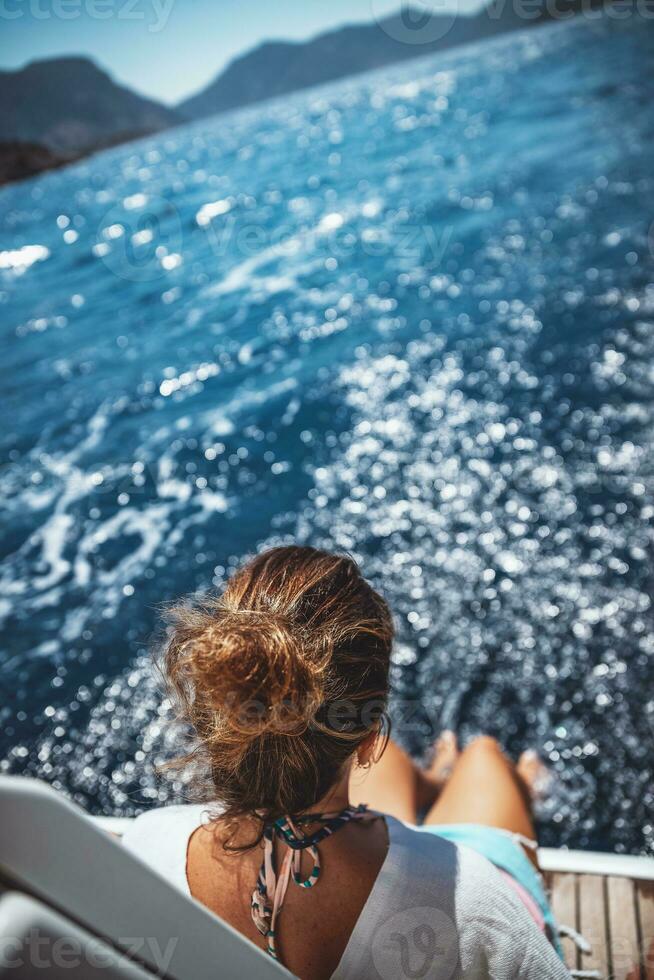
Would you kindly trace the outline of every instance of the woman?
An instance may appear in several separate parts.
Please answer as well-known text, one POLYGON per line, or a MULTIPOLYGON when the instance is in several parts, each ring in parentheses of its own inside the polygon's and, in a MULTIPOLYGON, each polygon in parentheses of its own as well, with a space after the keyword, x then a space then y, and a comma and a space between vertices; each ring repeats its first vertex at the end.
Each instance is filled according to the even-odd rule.
POLYGON ((451 733, 440 741, 432 767, 423 773, 383 733, 393 629, 387 603, 366 583, 352 559, 308 548, 282 547, 262 553, 233 576, 221 597, 174 610, 162 665, 167 680, 198 740, 182 763, 204 781, 204 804, 157 809, 138 817, 124 840, 129 848, 293 972, 306 980, 401 977, 554 980, 569 976, 554 947, 553 923, 540 882, 534 852, 523 847, 535 838, 523 779, 532 781, 538 769, 531 758, 521 760, 521 777, 490 738, 479 739, 459 755, 451 733))

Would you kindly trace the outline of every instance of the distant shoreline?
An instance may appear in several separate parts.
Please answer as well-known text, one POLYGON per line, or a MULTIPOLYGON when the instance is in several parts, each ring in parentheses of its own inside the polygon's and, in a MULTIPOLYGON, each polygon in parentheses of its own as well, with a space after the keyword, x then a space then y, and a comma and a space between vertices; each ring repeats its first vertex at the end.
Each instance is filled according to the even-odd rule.
POLYGON ((67 152, 58 150, 33 141, 9 140, 0 140, 0 187, 19 182, 49 171, 62 168, 88 158, 100 152, 166 131, 176 127, 168 127, 157 130, 126 133, 85 148, 67 152))
MULTIPOLYGON (((166 115, 152 115, 151 108, 164 110, 163 106, 135 95, 132 91, 116 85, 108 74, 86 59, 55 59, 51 62, 34 62, 30 68, 39 70, 40 75, 36 91, 41 102, 43 86, 53 70, 66 89, 76 89, 75 73, 65 71, 66 61, 75 62, 89 88, 88 80, 101 83, 97 97, 103 101, 105 128, 108 120, 121 118, 125 98, 136 111, 126 128, 103 135, 93 132, 94 127, 86 126, 86 145, 78 146, 74 140, 48 139, 48 131, 35 138, 18 136, 0 140, 0 186, 18 182, 87 158, 103 150, 168 131, 200 120, 260 105, 271 100, 308 91, 350 78, 461 49, 483 42, 488 42, 547 25, 553 26, 557 21, 542 15, 528 23, 506 22, 499 29, 481 36, 463 37, 437 49, 421 50, 417 44, 414 54, 351 70, 351 63, 343 73, 331 78, 306 82, 283 91, 262 91, 245 98, 241 90, 242 102, 211 109, 205 107, 200 115, 184 115, 174 110, 165 110, 166 115), (107 92, 112 100, 111 108, 106 104, 107 92), (144 111, 151 113, 146 117, 137 114, 144 111)), ((260 49, 239 58, 203 91, 202 98, 223 81, 234 65, 249 62, 249 76, 256 77, 256 64, 260 49)), ((57 121, 51 114, 47 120, 57 138, 71 128, 71 123, 83 130, 85 123, 65 116, 57 121)), ((572 17, 565 19, 564 23, 579 19, 580 5, 587 4, 592 8, 600 9, 610 5, 610 0, 570 0, 572 17)), ((502 0, 491 0, 486 13, 502 0)), ((341 35, 356 28, 346 27, 335 33, 341 35)), ((198 101, 197 96, 185 103, 198 101)), ((307 45, 295 45, 299 50, 307 45)))
POLYGON ((2 140, 0 144, 0 185, 4 185, 17 182, 50 170, 57 169, 75 161, 80 158, 80 154, 71 155, 59 153, 41 144, 32 141, 2 140))

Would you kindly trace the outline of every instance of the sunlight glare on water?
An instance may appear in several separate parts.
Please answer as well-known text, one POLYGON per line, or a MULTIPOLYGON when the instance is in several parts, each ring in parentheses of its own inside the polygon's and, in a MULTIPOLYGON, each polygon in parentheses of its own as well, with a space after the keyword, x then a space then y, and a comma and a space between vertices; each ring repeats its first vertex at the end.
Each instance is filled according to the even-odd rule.
POLYGON ((0 769, 43 777, 95 812, 127 813, 174 796, 175 787, 156 780, 150 763, 174 750, 176 736, 148 665, 147 647, 160 604, 190 591, 221 585, 240 557, 266 544, 294 540, 351 551, 390 601, 397 619, 393 713, 397 738, 419 756, 443 726, 496 735, 513 754, 532 744, 547 758, 558 778, 541 812, 545 843, 639 851, 652 843, 654 727, 651 565, 654 500, 652 449, 654 131, 643 107, 653 104, 654 33, 648 23, 579 21, 419 61, 166 133, 1 191, 0 286, 6 425, 1 434, 3 525, 0 604, 3 627, 0 769))

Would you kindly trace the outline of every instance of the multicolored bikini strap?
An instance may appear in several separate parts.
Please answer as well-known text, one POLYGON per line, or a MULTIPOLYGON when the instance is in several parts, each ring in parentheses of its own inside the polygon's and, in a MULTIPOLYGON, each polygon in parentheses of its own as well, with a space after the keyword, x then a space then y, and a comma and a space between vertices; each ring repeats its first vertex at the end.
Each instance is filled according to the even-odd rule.
POLYGON ((264 857, 252 897, 252 917, 257 929, 267 938, 267 951, 274 959, 279 959, 276 948, 275 937, 276 920, 282 906, 291 874, 296 885, 303 888, 312 888, 320 878, 320 861, 317 845, 352 820, 376 820, 380 815, 362 804, 356 807, 350 806, 337 813, 329 814, 309 814, 294 818, 287 816, 265 826, 263 835, 264 845, 264 857), (274 842, 276 836, 288 849, 283 859, 280 874, 276 873, 274 855, 274 842), (308 851, 312 859, 312 868, 307 877, 303 878, 301 864, 303 851, 308 851), (300 828, 301 824, 316 824, 323 825, 312 834, 305 835, 300 828))

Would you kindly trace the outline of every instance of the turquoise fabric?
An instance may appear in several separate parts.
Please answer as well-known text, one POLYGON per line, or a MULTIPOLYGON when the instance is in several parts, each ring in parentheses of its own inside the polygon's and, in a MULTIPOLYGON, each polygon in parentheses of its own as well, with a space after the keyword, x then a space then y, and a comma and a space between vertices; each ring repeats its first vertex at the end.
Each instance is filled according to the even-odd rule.
POLYGON ((464 845, 482 855, 497 867, 511 875, 532 897, 542 912, 549 937, 562 959, 564 959, 558 936, 558 928, 544 890, 541 877, 525 853, 524 848, 509 833, 496 828, 475 824, 454 824, 450 825, 423 825, 416 828, 421 831, 436 834, 456 844, 464 845))

